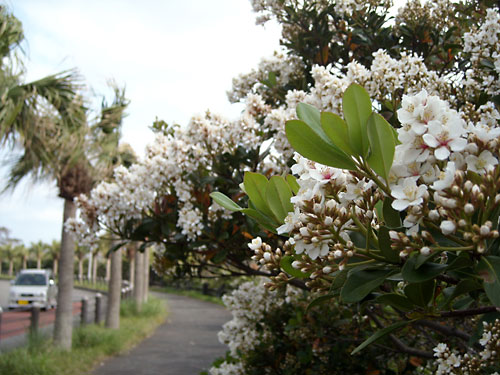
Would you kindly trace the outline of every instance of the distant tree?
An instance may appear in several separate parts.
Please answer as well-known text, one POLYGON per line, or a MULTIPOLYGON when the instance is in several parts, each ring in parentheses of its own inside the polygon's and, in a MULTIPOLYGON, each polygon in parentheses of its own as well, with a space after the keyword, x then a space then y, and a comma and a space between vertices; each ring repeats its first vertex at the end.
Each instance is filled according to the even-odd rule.
POLYGON ((29 250, 36 260, 36 267, 37 269, 41 269, 42 261, 42 259, 45 254, 48 250, 49 249, 49 245, 40 241, 39 241, 35 243, 32 243, 29 250))

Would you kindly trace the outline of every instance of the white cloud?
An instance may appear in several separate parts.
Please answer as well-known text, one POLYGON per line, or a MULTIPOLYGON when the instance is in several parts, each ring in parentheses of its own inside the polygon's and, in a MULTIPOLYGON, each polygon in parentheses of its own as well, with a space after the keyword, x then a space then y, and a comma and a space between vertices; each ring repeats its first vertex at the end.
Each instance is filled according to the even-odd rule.
MULTIPOLYGON (((255 25, 255 16, 251 11, 249 0, 193 0, 173 1, 149 0, 140 2, 131 0, 15 0, 8 0, 14 13, 23 23, 28 44, 26 49, 30 58, 27 63, 28 79, 35 79, 63 70, 77 67, 93 90, 99 93, 107 93, 105 83, 110 77, 127 86, 127 95, 131 102, 123 128, 123 139, 131 144, 139 154, 153 137, 148 128, 156 116, 170 123, 186 124, 192 115, 209 109, 233 118, 241 111, 241 106, 230 106, 225 93, 230 89, 232 78, 255 67, 260 59, 279 47, 279 26, 270 24, 265 28, 255 25)), ((59 202, 62 216, 62 200, 55 198, 58 192, 51 192, 51 198, 36 188, 28 201, 25 195, 16 193, 13 197, 0 196, 0 224, 9 227, 19 237, 28 241, 60 237, 60 218, 57 224, 55 202, 59 202)))

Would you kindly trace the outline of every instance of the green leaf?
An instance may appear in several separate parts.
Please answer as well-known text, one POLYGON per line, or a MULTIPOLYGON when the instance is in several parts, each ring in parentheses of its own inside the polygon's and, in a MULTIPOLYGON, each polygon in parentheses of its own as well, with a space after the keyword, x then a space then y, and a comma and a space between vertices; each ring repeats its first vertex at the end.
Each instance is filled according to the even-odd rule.
POLYGON ((256 210, 251 208, 246 208, 241 210, 242 213, 250 217, 256 221, 263 227, 268 230, 274 233, 276 233, 276 228, 281 225, 279 224, 281 223, 277 223, 274 219, 267 216, 259 211, 256 210))
POLYGON ((395 144, 393 135, 392 126, 380 115, 373 112, 369 118, 367 127, 368 131, 368 137, 371 151, 367 161, 370 167, 379 175, 383 177, 385 181, 388 181, 388 175, 394 160, 395 144))
POLYGON ((294 194, 298 194, 300 187, 298 183, 297 184, 297 179, 292 175, 287 175, 286 178, 286 180, 291 189, 294 194))
POLYGON ((290 120, 292 121, 287 121, 285 130, 288 139, 293 148, 300 154, 309 159, 325 165, 344 169, 357 170, 353 160, 337 147, 330 141, 326 141, 314 131, 309 126, 303 122, 298 120, 290 120))
POLYGON ((389 235, 389 229, 384 226, 380 226, 379 229, 378 234, 379 248, 381 252, 385 259, 392 263, 399 263, 400 259, 398 252, 391 248, 392 242, 389 235))
POLYGON ((385 328, 375 333, 366 340, 352 351, 351 354, 352 355, 357 353, 372 343, 387 335, 400 328, 403 327, 412 322, 413 321, 401 321, 385 328))
POLYGON ((476 269, 479 274, 483 279, 484 283, 484 289, 488 297, 492 304, 496 306, 500 306, 500 257, 496 256, 483 256, 478 264, 476 269))
POLYGON ((213 258, 212 257, 211 261, 216 264, 222 263, 226 258, 228 253, 228 250, 226 249, 222 249, 222 250, 217 252, 213 258))
POLYGON ((405 263, 402 269, 402 273, 404 280, 410 283, 418 283, 433 279, 437 276, 444 272, 447 267, 447 264, 441 264, 429 262, 424 263, 417 268, 418 256, 411 256, 405 263))
POLYGON ((420 283, 415 283, 407 285, 404 290, 405 295, 407 296, 409 300, 417 305, 422 307, 426 307, 432 299, 434 292, 434 280, 430 280, 420 283))
POLYGON ((447 288, 443 291, 445 298, 440 305, 440 309, 447 309, 454 299, 462 295, 470 292, 476 290, 481 289, 482 286, 477 281, 470 279, 466 279, 461 281, 455 286, 447 288))
POLYGON ((358 270, 354 269, 351 270, 345 283, 341 291, 341 297, 344 302, 349 303, 359 302, 385 281, 388 276, 394 272, 393 270, 370 269, 358 270))
POLYGON ((359 155, 364 157, 367 155, 369 144, 367 129, 367 123, 372 111, 372 105, 369 95, 363 87, 357 84, 351 84, 345 92, 343 98, 343 109, 344 117, 347 123, 348 130, 349 142, 351 149, 359 155))
POLYGON ((376 298, 376 301, 384 305, 389 305, 405 312, 409 311, 414 309, 414 305, 407 297, 394 293, 390 293, 388 294, 384 294, 376 298))
POLYGON ((335 296, 331 294, 327 294, 327 295, 320 296, 311 301, 307 307, 305 313, 308 314, 311 308, 322 304, 326 302, 335 297, 335 296))
POLYGON ((349 270, 345 269, 341 271, 336 271, 338 272, 335 277, 335 278, 332 283, 330 288, 330 292, 332 292, 336 290, 341 288, 344 284, 347 278, 348 272, 348 271, 349 270))
POLYGON ((243 209, 231 199, 224 194, 219 192, 214 192, 210 194, 210 196, 213 200, 221 206, 231 211, 240 211, 243 209))
POLYGON ((299 270, 294 268, 291 263, 295 260, 292 256, 285 256, 281 259, 280 264, 280 266, 285 272, 294 277, 299 278, 306 278, 310 276, 310 273, 304 273, 299 270))
POLYGON ((270 208, 278 222, 283 223, 284 220, 288 213, 288 212, 293 211, 293 206, 290 200, 292 193, 290 188, 288 184, 284 178, 280 176, 273 176, 270 180, 266 192, 266 198, 267 204, 270 208))
POLYGON ((244 183, 245 191, 256 208, 268 216, 273 216, 271 209, 267 206, 266 193, 268 182, 266 177, 258 173, 250 172, 245 172, 244 179, 244 183))
POLYGON ((401 227, 401 220, 399 211, 395 210, 392 206, 393 199, 390 197, 386 197, 384 198, 383 209, 383 215, 384 221, 387 227, 390 228, 397 228, 401 227))
POLYGON ((348 134, 347 126, 344 120, 337 115, 329 112, 322 112, 321 115, 321 125, 323 130, 332 142, 340 149, 344 152, 349 155, 353 155, 354 153, 349 145, 348 134))
POLYGON ((319 135, 323 133, 321 125, 321 120, 320 122, 321 115, 319 110, 313 106, 305 103, 299 103, 296 109, 297 117, 305 123, 319 135))

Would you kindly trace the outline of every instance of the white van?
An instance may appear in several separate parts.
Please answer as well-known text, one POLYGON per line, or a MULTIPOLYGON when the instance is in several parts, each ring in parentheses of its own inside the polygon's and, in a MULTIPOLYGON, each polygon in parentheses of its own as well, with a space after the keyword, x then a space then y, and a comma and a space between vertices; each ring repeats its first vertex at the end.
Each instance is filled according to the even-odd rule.
POLYGON ((56 306, 57 300, 57 289, 51 270, 33 269, 25 269, 20 271, 15 279, 11 283, 8 309, 19 308, 28 308, 36 305, 45 310, 56 306))

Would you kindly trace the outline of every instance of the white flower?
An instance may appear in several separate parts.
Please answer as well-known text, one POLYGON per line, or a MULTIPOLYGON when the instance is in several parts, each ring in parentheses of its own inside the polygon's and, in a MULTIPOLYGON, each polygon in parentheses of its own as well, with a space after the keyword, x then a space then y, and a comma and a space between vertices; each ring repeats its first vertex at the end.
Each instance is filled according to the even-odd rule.
POLYGON ((436 357, 440 357, 442 354, 446 352, 448 348, 446 343, 440 343, 432 350, 435 352, 434 356, 436 357))
POLYGON ((484 331, 482 337, 479 341, 480 345, 484 346, 482 347, 486 346, 491 339, 492 338, 492 334, 491 331, 484 331))
POLYGON ((262 239, 259 237, 255 238, 254 238, 251 243, 248 244, 248 247, 252 250, 256 250, 260 248, 261 248, 262 244, 262 239))
POLYGON ((439 191, 443 190, 450 187, 453 182, 456 170, 454 162, 449 162, 444 172, 440 172, 439 179, 434 182, 431 186, 432 189, 439 191))
POLYGON ((481 175, 485 174, 487 171, 494 168, 494 166, 498 164, 498 160, 494 157, 490 151, 484 149, 479 156, 472 155, 468 155, 465 159, 467 165, 467 169, 471 171, 475 172, 481 175))
POLYGON ((428 132, 422 136, 424 141, 429 147, 434 148, 434 155, 439 160, 446 160, 450 155, 450 150, 455 151, 462 151, 467 144, 467 140, 461 136, 467 132, 460 120, 450 121, 447 125, 445 125, 439 121, 431 121, 428 126, 428 132))
POLYGON ((397 184, 391 187, 391 194, 395 199, 392 203, 392 207, 398 211, 402 211, 411 206, 417 205, 423 203, 423 197, 427 191, 427 185, 421 185, 417 186, 416 181, 418 180, 418 176, 416 177, 409 177, 404 179, 397 184))

